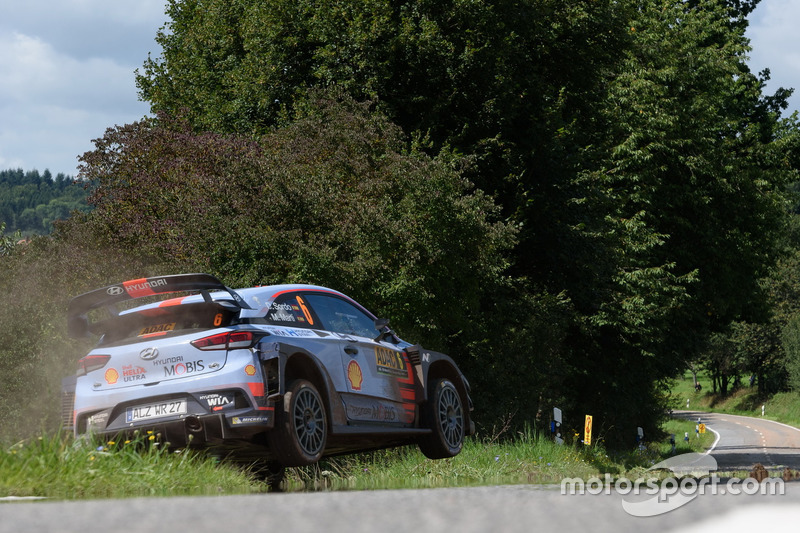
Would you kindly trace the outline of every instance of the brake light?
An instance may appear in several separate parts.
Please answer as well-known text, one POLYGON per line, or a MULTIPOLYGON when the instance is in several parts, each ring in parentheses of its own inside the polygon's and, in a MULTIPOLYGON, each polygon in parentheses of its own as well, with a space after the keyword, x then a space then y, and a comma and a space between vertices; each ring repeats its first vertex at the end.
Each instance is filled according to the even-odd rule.
POLYGON ((103 368, 112 357, 109 355, 89 355, 82 358, 78 361, 78 366, 77 375, 80 376, 85 375, 89 372, 103 368))
POLYGON ((241 348, 247 348, 251 347, 254 343, 255 339, 253 333, 248 331, 232 332, 231 333, 228 340, 228 349, 241 348))
POLYGON ((237 331, 233 332, 226 332, 217 334, 192 341, 191 344, 196 348, 204 351, 249 348, 253 346, 257 340, 256 336, 251 331, 237 331))

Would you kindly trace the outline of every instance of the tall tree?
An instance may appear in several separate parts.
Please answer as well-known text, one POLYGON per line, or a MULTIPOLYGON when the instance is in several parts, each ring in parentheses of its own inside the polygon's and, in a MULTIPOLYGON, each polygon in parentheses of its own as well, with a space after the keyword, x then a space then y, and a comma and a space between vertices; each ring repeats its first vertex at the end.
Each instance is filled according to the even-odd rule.
MULTIPOLYGON (((659 409, 659 385, 703 346, 710 334, 761 309, 763 295, 757 281, 774 261, 784 218, 783 187, 795 175, 794 128, 780 135, 779 115, 788 94, 762 95, 765 76, 754 76, 747 68, 746 16, 758 2, 737 0, 511 1, 428 0, 344 2, 300 0, 171 0, 168 14, 173 20, 158 37, 164 55, 147 61, 137 79, 142 96, 157 111, 185 114, 193 130, 263 135, 302 116, 310 88, 339 86, 357 100, 373 97, 389 119, 399 124, 415 147, 434 155, 444 150, 472 158, 471 177, 479 188, 494 196, 520 232, 511 272, 522 287, 519 302, 558 301, 559 327, 549 338, 559 343, 555 398, 570 399, 575 410, 598 409, 607 427, 653 422, 659 409)), ((534 368, 543 355, 514 360, 517 368, 534 368)))

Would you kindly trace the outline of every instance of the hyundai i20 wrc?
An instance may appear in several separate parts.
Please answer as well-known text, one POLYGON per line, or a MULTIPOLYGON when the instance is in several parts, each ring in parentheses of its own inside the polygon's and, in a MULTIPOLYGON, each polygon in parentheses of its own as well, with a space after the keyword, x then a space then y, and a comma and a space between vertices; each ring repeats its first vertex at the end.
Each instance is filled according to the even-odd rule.
POLYGON ((209 274, 183 274, 134 280, 101 288, 73 298, 68 308, 68 323, 71 336, 99 336, 98 345, 78 362, 77 374, 63 380, 64 424, 77 435, 89 433, 106 438, 148 431, 173 447, 196 446, 220 447, 267 458, 282 467, 309 465, 326 456, 415 443, 428 458, 446 458, 460 453, 465 436, 474 433, 468 382, 450 357, 403 341, 381 320, 346 295, 328 288, 309 285, 281 285, 232 290, 209 274), (133 308, 132 300, 147 297, 154 301, 133 308), (157 300, 168 293, 183 293, 177 298, 157 300))

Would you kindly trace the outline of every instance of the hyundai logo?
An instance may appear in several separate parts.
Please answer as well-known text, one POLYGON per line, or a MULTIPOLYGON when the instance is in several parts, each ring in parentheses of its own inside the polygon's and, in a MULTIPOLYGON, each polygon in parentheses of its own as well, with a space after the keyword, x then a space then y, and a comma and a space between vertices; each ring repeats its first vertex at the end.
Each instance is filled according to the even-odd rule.
POLYGON ((157 358, 159 354, 158 350, 152 347, 148 347, 140 352, 140 358, 144 360, 151 360, 157 358))
POLYGON ((122 287, 116 286, 112 286, 107 289, 107 293, 110 295, 114 296, 118 295, 123 294, 124 290, 122 287))

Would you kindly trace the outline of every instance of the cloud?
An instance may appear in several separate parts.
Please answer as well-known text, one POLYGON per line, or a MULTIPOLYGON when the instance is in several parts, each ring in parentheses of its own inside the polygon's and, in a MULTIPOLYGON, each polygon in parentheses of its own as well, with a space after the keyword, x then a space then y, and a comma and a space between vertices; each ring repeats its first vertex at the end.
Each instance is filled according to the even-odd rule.
POLYGON ((146 58, 148 52, 158 53, 159 49, 154 40, 157 31, 167 20, 165 13, 166 0, 28 0, 24 2, 8 2, 8 6, 3 6, 3 18, 0 22, 0 30, 13 30, 40 38, 65 54, 78 58, 97 57, 111 57, 122 59, 127 63, 139 66, 146 58))
POLYGON ((106 58, 91 58, 80 60, 57 51, 49 44, 38 38, 15 32, 8 35, 0 35, 0 72, 7 73, 0 78, 0 99, 10 104, 23 105, 34 105, 38 102, 46 102, 48 106, 77 109, 90 107, 99 111, 113 109, 132 109, 131 104, 136 102, 136 93, 133 70, 127 65, 122 65, 106 58))
POLYGON ((25 2, 10 2, 3 7, 3 17, 0 21, 0 112, 0 168, 49 169, 54 173, 76 174, 77 156, 93 148, 91 140, 101 136, 107 127, 129 123, 141 118, 148 113, 149 105, 138 101, 134 70, 142 65, 150 51, 157 55, 156 33, 166 19, 164 12, 165 0, 29 0, 25 2))
POLYGON ((766 93, 772 93, 780 87, 797 89, 790 101, 790 112, 800 108, 800 32, 796 31, 797 22, 800 18, 800 3, 795 0, 771 0, 761 2, 751 17, 747 35, 751 40, 750 66, 752 71, 757 73, 766 68, 770 69, 771 80, 767 85, 766 93))

